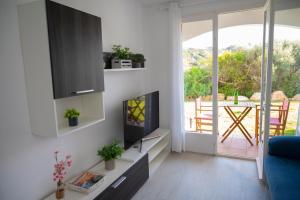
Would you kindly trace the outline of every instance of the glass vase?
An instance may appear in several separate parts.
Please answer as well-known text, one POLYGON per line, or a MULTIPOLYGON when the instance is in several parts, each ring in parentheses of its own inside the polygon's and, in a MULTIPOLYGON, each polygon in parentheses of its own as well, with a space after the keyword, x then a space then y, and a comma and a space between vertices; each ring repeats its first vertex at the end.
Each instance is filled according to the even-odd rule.
POLYGON ((57 184, 56 197, 56 199, 63 199, 64 197, 64 192, 65 190, 64 185, 60 180, 57 184))

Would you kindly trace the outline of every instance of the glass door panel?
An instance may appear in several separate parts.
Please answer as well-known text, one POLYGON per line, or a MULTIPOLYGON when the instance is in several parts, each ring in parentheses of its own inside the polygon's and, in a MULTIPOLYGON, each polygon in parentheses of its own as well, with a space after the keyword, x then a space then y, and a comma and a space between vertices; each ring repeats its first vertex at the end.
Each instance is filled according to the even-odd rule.
POLYGON ((276 136, 285 135, 294 136, 296 135, 297 119, 299 103, 300 83, 300 8, 293 7, 293 9, 275 10, 274 28, 273 63, 272 68, 272 101, 270 117, 271 119, 270 132, 270 136, 276 136), (271 123, 275 120, 279 122, 279 126, 271 123))
POLYGON ((217 101, 216 97, 217 79, 216 70, 217 66, 217 35, 217 18, 212 18, 203 20, 188 22, 182 24, 183 48, 184 77, 185 101, 185 112, 186 148, 187 151, 211 154, 215 154, 216 150, 217 126, 217 101))
POLYGON ((183 33, 184 39, 183 46, 184 80, 185 102, 185 130, 188 132, 193 132, 201 134, 212 134, 212 116, 213 112, 212 107, 212 69, 213 62, 212 58, 213 40, 213 20, 205 20, 186 23, 183 24, 183 33))
POLYGON ((220 14, 218 19, 219 29, 218 48, 219 46, 218 67, 218 98, 219 102, 218 115, 219 119, 218 121, 219 133, 217 146, 218 154, 242 158, 246 158, 255 159, 258 154, 257 138, 255 136, 255 130, 258 131, 255 127, 256 112, 255 105, 260 105, 260 99, 261 81, 261 51, 263 31, 263 26, 262 21, 264 14, 263 8, 251 10, 220 14), (249 21, 250 18, 256 19, 260 18, 260 20, 255 20, 249 21), (236 98, 236 104, 234 104, 236 98))

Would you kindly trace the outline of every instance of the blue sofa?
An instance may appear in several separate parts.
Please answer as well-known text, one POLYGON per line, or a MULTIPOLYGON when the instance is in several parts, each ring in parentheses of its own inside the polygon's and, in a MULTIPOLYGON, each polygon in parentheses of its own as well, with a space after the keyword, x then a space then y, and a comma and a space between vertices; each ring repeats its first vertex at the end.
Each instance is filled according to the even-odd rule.
POLYGON ((274 137, 269 140, 269 151, 268 155, 264 158, 264 167, 266 178, 267 183, 269 188, 270 194, 272 200, 300 200, 300 137, 296 136, 280 136, 278 137, 274 137))

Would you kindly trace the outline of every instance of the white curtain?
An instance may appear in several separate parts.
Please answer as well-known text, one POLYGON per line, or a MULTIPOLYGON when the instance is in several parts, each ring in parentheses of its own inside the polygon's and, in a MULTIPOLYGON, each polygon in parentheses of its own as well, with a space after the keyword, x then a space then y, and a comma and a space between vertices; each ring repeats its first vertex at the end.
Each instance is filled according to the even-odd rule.
POLYGON ((176 152, 181 152, 185 150, 185 146, 184 117, 184 96, 183 92, 184 92, 183 72, 182 49, 181 30, 182 20, 181 13, 181 9, 176 1, 169 4, 169 16, 170 54, 170 61, 171 87, 171 115, 170 120, 171 118, 172 143, 172 150, 176 152))

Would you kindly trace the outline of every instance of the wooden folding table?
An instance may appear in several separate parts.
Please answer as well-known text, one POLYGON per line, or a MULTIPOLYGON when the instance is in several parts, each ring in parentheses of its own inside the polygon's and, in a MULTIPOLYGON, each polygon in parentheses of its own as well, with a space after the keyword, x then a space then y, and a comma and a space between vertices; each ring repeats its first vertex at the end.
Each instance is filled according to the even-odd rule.
POLYGON ((220 106, 220 107, 224 107, 225 110, 233 121, 233 122, 230 126, 224 133, 222 136, 223 136, 223 139, 220 141, 223 143, 233 131, 237 126, 241 131, 244 136, 253 147, 253 144, 251 140, 252 137, 248 131, 242 123, 242 121, 248 114, 251 110, 253 108, 255 108, 255 104, 251 102, 240 102, 237 104, 232 103, 234 102, 222 102, 220 106), (245 109, 237 116, 233 111, 232 108, 234 108, 235 107, 240 107, 245 109))

